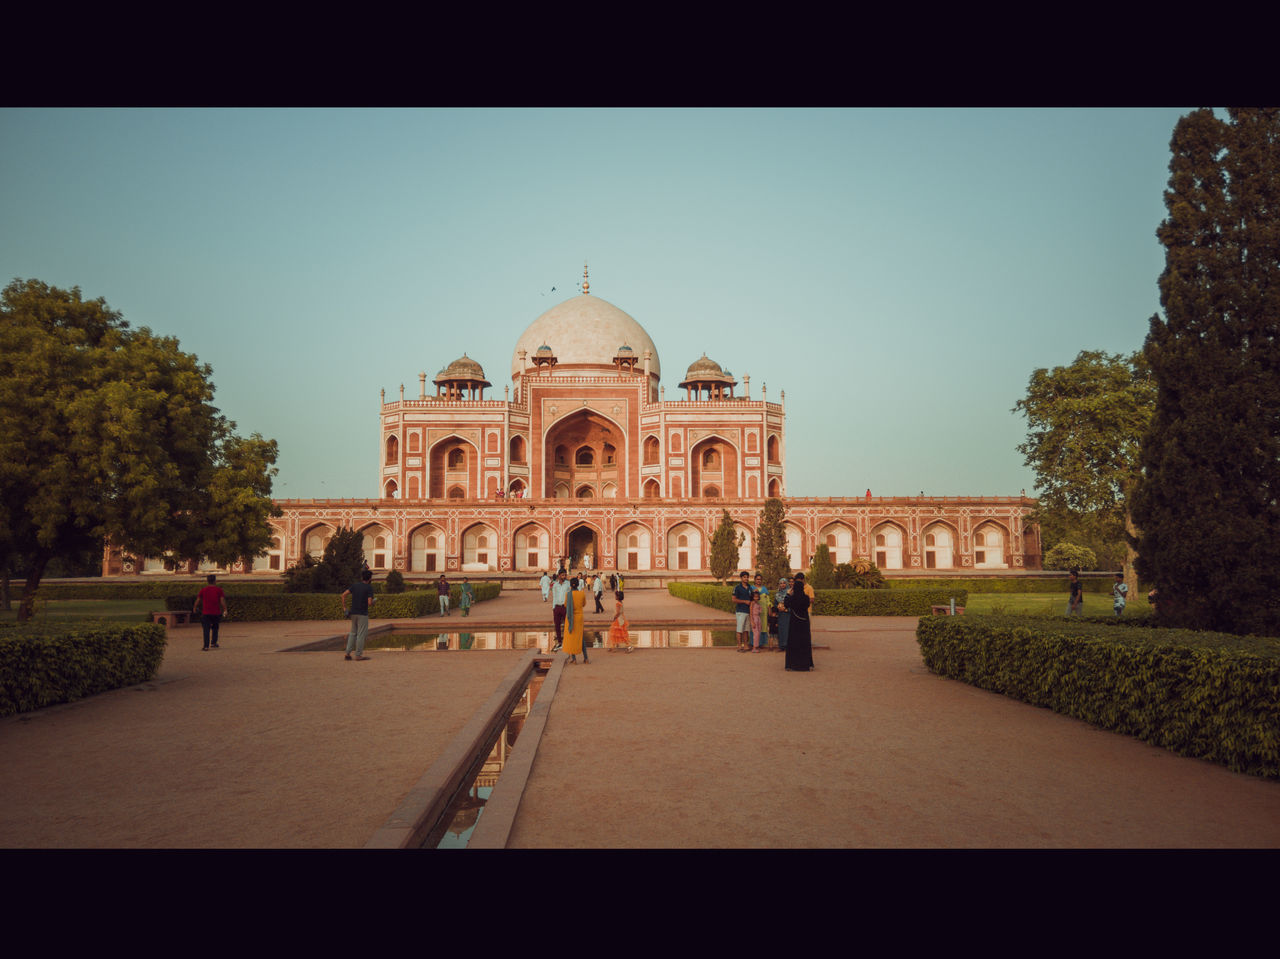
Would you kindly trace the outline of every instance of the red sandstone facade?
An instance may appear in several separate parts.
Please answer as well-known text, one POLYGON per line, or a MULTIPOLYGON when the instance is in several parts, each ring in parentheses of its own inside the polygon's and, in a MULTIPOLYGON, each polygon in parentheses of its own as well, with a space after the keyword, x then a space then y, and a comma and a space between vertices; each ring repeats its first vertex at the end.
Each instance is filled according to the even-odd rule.
MULTIPOLYGON (((1014 570, 1039 568, 1039 532, 1025 520, 1035 501, 1027 498, 786 498, 784 393, 776 403, 749 397, 749 377, 743 380, 744 396, 734 396, 738 381, 704 354, 687 368, 679 399, 666 400, 656 348, 638 322, 612 304, 591 295, 584 279, 584 293, 545 312, 521 335, 511 362, 511 382, 502 401, 483 397, 490 385, 480 364, 465 355, 434 377, 435 395, 428 395, 425 372, 419 376, 419 397, 382 400, 378 498, 367 500, 282 500, 270 554, 252 562, 252 572, 277 573, 321 552, 336 528, 361 529, 370 568, 424 576, 441 572, 516 572, 552 569, 563 559, 574 566, 642 571, 706 571, 712 535, 726 509, 744 536, 738 566, 752 568, 757 525, 766 495, 784 498, 792 566, 806 568, 819 543, 827 544, 835 563, 866 557, 885 570, 1014 570)), ((135 561, 108 549, 103 574, 160 571, 162 564, 135 561)))

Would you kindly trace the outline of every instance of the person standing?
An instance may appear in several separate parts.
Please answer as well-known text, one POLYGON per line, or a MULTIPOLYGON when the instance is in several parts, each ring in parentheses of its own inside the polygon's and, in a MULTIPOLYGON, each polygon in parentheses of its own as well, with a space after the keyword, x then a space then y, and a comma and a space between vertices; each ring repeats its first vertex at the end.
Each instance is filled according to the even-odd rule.
POLYGON ((586 595, 585 584, 576 577, 569 581, 570 588, 566 622, 566 630, 563 644, 564 650, 570 657, 569 662, 576 663, 578 653, 582 655, 584 664, 589 663, 583 641, 586 595))
POLYGON ((551 599, 553 607, 553 620, 556 638, 552 652, 559 651, 563 646, 565 624, 567 617, 567 604, 569 600, 570 587, 567 581, 565 571, 562 567, 558 572, 555 583, 551 586, 551 599))
POLYGON ((469 583, 468 578, 464 577, 460 589, 460 597, 459 606, 465 619, 468 615, 473 601, 473 587, 469 583))
POLYGON ((735 606, 735 620, 737 644, 737 651, 742 652, 748 651, 749 646, 747 640, 750 618, 750 608, 753 595, 753 591, 749 583, 750 574, 745 570, 740 573, 740 583, 733 588, 733 599, 735 606))
POLYGON ((777 625, 778 647, 781 651, 786 651, 788 643, 788 631, 790 620, 790 614, 786 606, 786 597, 791 584, 787 577, 781 577, 776 590, 775 602, 777 625))
POLYGON ((350 615, 351 624, 344 659, 351 660, 364 661, 368 659, 363 653, 368 630, 369 611, 374 601, 374 593, 371 585, 372 573, 367 567, 361 573, 361 581, 352 584, 342 595, 342 600, 344 615, 350 615))
POLYGON ((762 575, 756 574, 752 588, 752 597, 749 607, 749 621, 751 636, 752 653, 757 653, 761 651, 764 628, 764 603, 767 602, 768 595, 763 586, 762 575))
POLYGON ((791 671, 810 671, 814 668, 812 656, 810 620, 811 600, 805 589, 804 574, 798 573, 790 593, 785 598, 790 617, 784 670, 791 671))
POLYGON ((602 574, 597 571, 593 584, 593 589, 595 604, 595 613, 603 613, 602 597, 604 588, 604 582, 602 574))
POLYGON ((548 601, 552 582, 549 571, 544 571, 540 579, 540 585, 542 596, 542 600, 545 604, 548 601))
POLYGON ((439 600, 440 614, 442 617, 448 615, 448 611, 450 598, 450 586, 443 572, 436 583, 439 600))
POLYGON ((1077 570, 1071 570, 1069 576, 1069 600, 1067 610, 1067 615, 1080 614, 1083 604, 1083 587, 1077 570))
POLYGON ((220 648, 218 640, 221 618, 227 614, 227 606, 224 591, 216 585, 216 574, 209 574, 206 581, 207 585, 200 590, 193 605, 192 612, 200 614, 203 636, 203 650, 216 649, 220 648))
POLYGON ((764 584, 762 574, 756 574, 754 582, 754 588, 758 595, 757 603, 759 610, 759 621, 756 642, 756 650, 761 651, 767 648, 770 629, 770 614, 772 610, 772 598, 767 588, 764 584))
POLYGON ((1121 617, 1126 607, 1128 587, 1124 580, 1122 571, 1115 574, 1115 582, 1113 586, 1113 608, 1116 616, 1121 617))
POLYGON ((620 591, 615 591, 615 615, 609 630, 608 637, 609 651, 615 651, 620 648, 624 648, 629 653, 632 649, 629 639, 628 623, 625 618, 623 608, 623 600, 624 594, 620 591))

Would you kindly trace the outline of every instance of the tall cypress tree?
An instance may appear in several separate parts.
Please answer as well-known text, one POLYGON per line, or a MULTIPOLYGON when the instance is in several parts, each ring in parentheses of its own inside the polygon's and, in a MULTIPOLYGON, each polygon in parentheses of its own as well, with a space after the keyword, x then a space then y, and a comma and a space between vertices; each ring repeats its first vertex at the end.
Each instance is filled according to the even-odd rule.
POLYGON ((1231 109, 1225 121, 1206 108, 1186 115, 1174 129, 1166 205, 1169 214, 1156 233, 1166 249, 1166 267, 1159 280, 1164 318, 1152 317, 1145 350, 1157 387, 1155 414, 1143 444, 1141 478, 1133 510, 1139 528, 1137 569, 1158 591, 1157 615, 1169 624, 1193 628, 1280 635, 1280 328, 1280 111, 1273 109, 1231 109))

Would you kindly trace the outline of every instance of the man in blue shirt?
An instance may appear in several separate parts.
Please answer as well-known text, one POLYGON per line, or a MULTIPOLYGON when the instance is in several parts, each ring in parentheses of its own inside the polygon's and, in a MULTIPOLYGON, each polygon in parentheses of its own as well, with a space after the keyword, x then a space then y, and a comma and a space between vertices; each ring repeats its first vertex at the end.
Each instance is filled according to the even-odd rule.
POLYGON ((733 589, 733 597, 735 605, 736 628, 738 647, 738 651, 744 651, 749 650, 748 639, 750 605, 753 595, 753 590, 749 583, 750 575, 748 571, 742 571, 740 575, 740 583, 733 589))
POLYGON ((369 610, 374 601, 374 594, 371 584, 372 572, 366 568, 361 574, 361 582, 353 583, 342 595, 344 615, 350 615, 351 625, 344 660, 353 660, 352 651, 356 653, 354 659, 358 661, 368 661, 363 652, 368 630, 369 610))

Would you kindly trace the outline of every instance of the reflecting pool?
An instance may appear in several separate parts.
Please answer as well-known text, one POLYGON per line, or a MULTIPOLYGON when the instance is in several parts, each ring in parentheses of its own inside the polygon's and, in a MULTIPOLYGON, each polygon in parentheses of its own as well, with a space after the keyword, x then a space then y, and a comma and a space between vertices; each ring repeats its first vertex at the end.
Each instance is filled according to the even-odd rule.
MULTIPOLYGON (((368 634, 365 650, 418 652, 480 650, 536 650, 549 653, 554 643, 554 629, 520 629, 469 631, 423 631, 419 625, 411 630, 379 629, 368 634)), ((737 644, 734 630, 671 627, 650 629, 641 627, 629 631, 629 643, 640 649, 733 647, 737 644)), ((329 652, 345 650, 346 634, 295 647, 288 651, 309 652, 329 652)), ((608 630, 584 630, 584 645, 589 649, 604 649, 608 630)))

